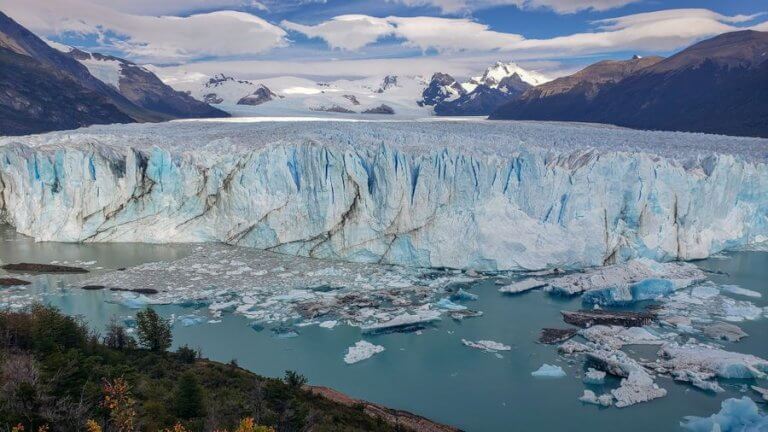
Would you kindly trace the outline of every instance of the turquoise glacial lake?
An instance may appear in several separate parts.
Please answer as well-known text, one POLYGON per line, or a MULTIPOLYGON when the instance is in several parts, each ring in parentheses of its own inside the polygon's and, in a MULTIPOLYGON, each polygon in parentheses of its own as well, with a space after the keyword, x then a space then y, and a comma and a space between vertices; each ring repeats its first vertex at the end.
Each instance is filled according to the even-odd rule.
MULTIPOLYGON (((539 290, 516 296, 501 295, 493 281, 483 281, 470 288, 480 298, 468 305, 485 313, 482 317, 455 321, 447 318, 419 332, 364 336, 358 328, 340 325, 330 330, 315 326, 298 328, 299 337, 277 339, 270 330, 255 331, 245 317, 225 313, 220 322, 174 327, 174 344, 199 348, 205 357, 224 362, 235 359, 239 365, 262 375, 281 377, 285 370, 296 370, 307 376, 311 384, 333 387, 351 396, 403 409, 470 431, 580 430, 585 431, 681 431, 680 422, 685 415, 707 416, 717 411, 723 399, 750 394, 747 381, 721 381, 727 392, 715 395, 659 377, 658 384, 668 390, 668 397, 622 409, 585 405, 577 399, 586 387, 581 381, 584 365, 558 356, 555 347, 536 343, 540 330, 545 327, 565 327, 559 311, 580 309, 580 299, 554 298, 539 290), (342 361, 347 349, 361 338, 385 347, 386 351, 352 366, 342 361), (463 346, 460 340, 493 340, 513 347, 499 356, 463 346), (529 374, 544 363, 561 365, 568 375, 560 379, 536 379, 529 374)), ((147 262, 181 258, 194 250, 191 245, 37 243, 7 227, 0 227, 0 262, 87 263, 93 272, 110 271, 147 262)), ((80 315, 97 331, 114 316, 128 321, 137 311, 112 302, 111 292, 80 290, 82 275, 42 275, 33 277, 34 284, 22 290, 0 290, 0 302, 12 294, 33 296, 72 315, 80 315)), ((733 284, 763 293, 763 298, 750 300, 762 307, 768 305, 768 252, 733 252, 695 263, 710 272, 714 283, 733 284)), ((738 343, 725 344, 728 349, 768 358, 768 319, 738 323, 750 336, 738 343)), ((154 307, 165 316, 195 313, 194 307, 171 305, 154 307)), ((618 380, 609 379, 603 388, 588 387, 600 393, 618 385, 618 380)), ((638 356, 649 348, 637 347, 638 356)))

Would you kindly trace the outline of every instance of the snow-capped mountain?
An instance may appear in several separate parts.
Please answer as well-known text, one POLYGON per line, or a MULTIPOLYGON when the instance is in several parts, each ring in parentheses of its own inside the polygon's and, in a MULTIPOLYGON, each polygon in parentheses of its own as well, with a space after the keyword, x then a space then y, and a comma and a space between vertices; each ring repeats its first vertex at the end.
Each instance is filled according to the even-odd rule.
POLYGON ((226 113, 210 106, 203 100, 198 100, 186 94, 175 90, 161 81, 150 69, 121 58, 97 53, 92 53, 58 44, 56 48, 73 58, 88 69, 91 75, 109 86, 135 105, 157 114, 160 119, 207 117, 224 117, 226 113))
POLYGON ((536 72, 527 70, 512 62, 507 62, 497 61, 495 64, 486 69, 483 75, 470 78, 469 83, 465 83, 465 88, 469 91, 474 90, 471 86, 484 85, 493 88, 497 88, 501 82, 507 78, 517 76, 519 80, 528 84, 534 87, 545 83, 552 80, 536 72))
POLYGON ((196 73, 170 73, 158 68, 152 68, 161 75, 166 83, 195 97, 237 115, 304 115, 321 113, 366 114, 392 114, 410 117, 422 117, 430 114, 430 109, 416 104, 428 82, 420 76, 386 75, 354 80, 339 80, 324 82, 290 76, 251 80, 218 73, 212 76, 196 73))
POLYGON ((432 115, 484 115, 533 86, 548 80, 540 74, 523 69, 514 63, 498 62, 485 70, 483 74, 461 83, 449 74, 437 72, 429 79, 419 75, 384 75, 352 80, 344 79, 325 82, 290 76, 250 79, 219 73, 208 75, 180 70, 152 68, 163 78, 164 82, 197 98, 236 115, 303 115, 320 113, 345 114, 391 114, 407 117, 422 117, 432 115))
POLYGON ((473 77, 468 81, 460 84, 450 75, 437 73, 433 76, 429 86, 423 91, 421 104, 433 106, 436 115, 488 115, 498 107, 514 100, 527 90, 548 81, 543 75, 523 69, 514 63, 505 63, 499 61, 490 67, 480 76, 473 77))

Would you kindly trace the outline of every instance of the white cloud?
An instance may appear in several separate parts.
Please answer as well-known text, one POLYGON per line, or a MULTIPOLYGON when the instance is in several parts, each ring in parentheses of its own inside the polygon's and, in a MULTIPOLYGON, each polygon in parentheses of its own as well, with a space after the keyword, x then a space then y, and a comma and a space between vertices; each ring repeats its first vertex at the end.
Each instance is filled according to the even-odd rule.
POLYGON ((501 6, 514 6, 525 10, 543 8, 548 9, 560 14, 565 14, 588 10, 597 11, 604 11, 622 7, 642 0, 389 0, 409 6, 432 6, 438 8, 445 14, 467 13, 472 11, 501 6))
POLYGON ((342 15, 314 26, 308 26, 286 21, 280 23, 284 28, 298 32, 312 38, 321 38, 333 49, 356 50, 373 43, 385 35, 391 34, 395 27, 385 19, 377 18, 364 15, 342 15))
POLYGON ((84 35, 96 35, 103 46, 117 48, 133 59, 147 61, 180 61, 208 56, 229 56, 259 54, 287 44, 284 30, 256 16, 242 12, 226 11, 198 14, 185 17, 137 15, 119 11, 84 0, 0 0, 0 5, 11 17, 40 35, 53 36, 69 32, 84 35))
POLYGON ((678 49, 700 39, 743 28, 733 25, 753 20, 758 16, 727 16, 704 9, 675 9, 631 15, 597 21, 593 23, 596 27, 595 31, 561 36, 548 39, 527 39, 522 35, 493 31, 488 26, 466 18, 417 17, 396 17, 363 19, 359 15, 354 23, 333 19, 314 26, 305 26, 284 22, 286 28, 326 40, 331 46, 352 50, 373 43, 381 37, 394 36, 403 40, 406 46, 416 47, 424 51, 433 49, 443 53, 460 52, 496 52, 513 53, 520 57, 582 55, 631 50, 657 52, 678 49))
POLYGON ((261 10, 266 10, 266 6, 261 2, 254 0, 91 0, 91 3, 109 8, 118 11, 132 14, 149 15, 173 15, 190 12, 249 7, 261 10))

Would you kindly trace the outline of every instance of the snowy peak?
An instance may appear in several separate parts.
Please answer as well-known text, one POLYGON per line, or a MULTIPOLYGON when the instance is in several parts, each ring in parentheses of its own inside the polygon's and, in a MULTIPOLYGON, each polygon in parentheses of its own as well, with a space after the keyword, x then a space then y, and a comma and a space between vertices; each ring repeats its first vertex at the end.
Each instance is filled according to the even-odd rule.
POLYGON ((465 89, 457 82, 453 76, 439 72, 433 75, 429 84, 422 93, 422 99, 419 103, 423 105, 433 106, 446 100, 451 100, 461 96, 466 93, 465 89))
POLYGON ((537 86, 551 80, 536 72, 526 70, 513 62, 504 62, 498 61, 486 70, 482 76, 470 78, 470 83, 476 85, 485 85, 492 88, 496 88, 506 78, 516 76, 522 81, 533 86, 537 86))
POLYGON ((273 100, 280 97, 263 84, 256 85, 256 90, 252 93, 240 99, 237 103, 239 105, 259 105, 273 100))

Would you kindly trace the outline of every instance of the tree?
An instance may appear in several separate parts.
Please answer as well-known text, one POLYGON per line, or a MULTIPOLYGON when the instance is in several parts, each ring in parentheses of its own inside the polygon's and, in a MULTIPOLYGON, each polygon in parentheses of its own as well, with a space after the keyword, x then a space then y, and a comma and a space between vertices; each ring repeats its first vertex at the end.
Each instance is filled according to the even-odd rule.
POLYGON ((294 371, 287 370, 285 373, 284 381, 289 388, 294 391, 299 391, 307 382, 307 378, 303 375, 300 374, 294 371))
POLYGON ((153 351, 165 351, 171 346, 172 342, 171 325, 170 320, 162 318, 152 308, 148 308, 137 313, 137 328, 139 341, 142 346, 153 351))
POLYGON ((190 370, 181 375, 175 393, 175 402, 176 414, 183 419, 188 419, 201 417, 204 413, 202 389, 196 377, 190 370))
POLYGON ((124 327, 118 324, 117 320, 113 317, 107 326, 107 332, 104 338, 104 343, 107 347, 119 350, 135 347, 135 341, 127 333, 124 327))

